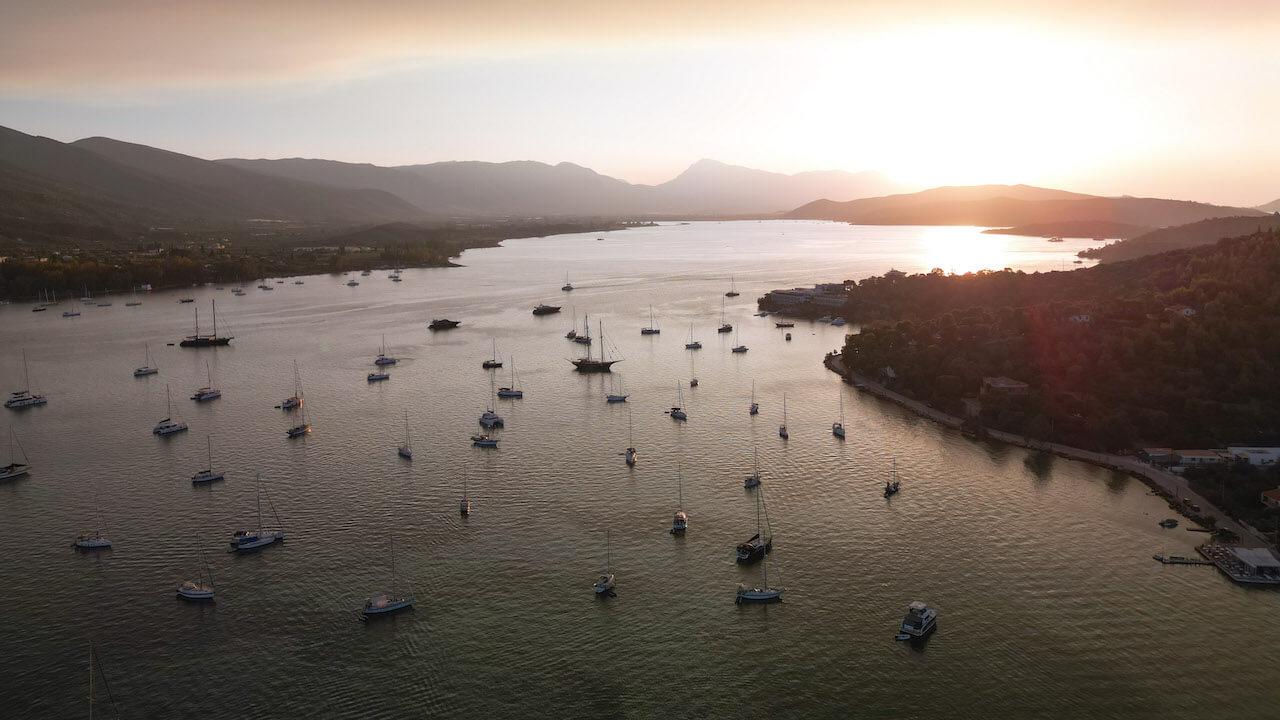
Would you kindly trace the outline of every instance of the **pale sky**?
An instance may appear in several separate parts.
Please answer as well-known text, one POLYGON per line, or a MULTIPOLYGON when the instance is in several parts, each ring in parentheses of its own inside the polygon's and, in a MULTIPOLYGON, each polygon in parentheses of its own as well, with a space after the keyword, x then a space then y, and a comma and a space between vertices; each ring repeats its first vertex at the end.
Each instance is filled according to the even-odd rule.
POLYGON ((759 2, 447 1, 222 0, 215 2, 168 0, 0 0, 0 125, 65 141, 99 134, 205 157, 317 157, 388 165, 463 159, 569 161, 634 182, 662 182, 703 156, 783 173, 817 169, 880 170, 907 184, 1027 183, 1102 194, 1133 194, 1254 206, 1280 195, 1280 1, 984 2, 759 2))

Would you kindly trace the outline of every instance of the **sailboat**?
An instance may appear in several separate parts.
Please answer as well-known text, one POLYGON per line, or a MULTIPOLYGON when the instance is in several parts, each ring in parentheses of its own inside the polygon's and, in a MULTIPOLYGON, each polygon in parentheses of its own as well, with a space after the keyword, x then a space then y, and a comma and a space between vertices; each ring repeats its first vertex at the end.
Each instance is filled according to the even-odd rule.
POLYGON ((0 468, 0 481, 6 481, 27 475, 30 470, 29 460, 17 439, 15 432, 11 426, 10 431, 9 456, 9 464, 0 468), (23 459, 19 462, 14 452, 15 445, 23 459))
POLYGON ((172 419, 172 410, 170 388, 166 384, 167 413, 166 417, 157 422, 153 429, 153 434, 160 436, 165 436, 188 430, 188 426, 184 423, 172 419))
POLYGON ((763 497, 763 487, 756 494, 757 526, 757 532, 745 542, 738 545, 736 549, 736 558, 739 563, 750 564, 763 559, 772 549, 771 527, 769 528, 763 497), (764 524, 762 525, 761 514, 763 510, 765 514, 764 524))
POLYGON ((470 514, 472 507, 467 488, 467 469, 464 465, 463 486, 463 493, 459 501, 459 511, 461 516, 467 516, 470 514))
POLYGON ((397 358, 386 355, 387 348, 386 347, 385 334, 382 337, 382 345, 379 353, 373 363, 378 366, 394 365, 398 362, 397 358))
MULTIPOLYGON (((762 580, 762 585, 758 587, 749 587, 740 583, 736 592, 735 603, 739 604, 748 603, 774 603, 782 600, 783 588, 772 588, 768 583, 767 570, 767 556, 769 547, 767 547, 758 555, 761 562, 762 580)), ((763 503, 763 493, 756 493, 758 525, 760 508, 763 503)), ((739 549, 739 558, 741 561, 741 549, 739 549)))
POLYGON ((611 386, 611 390, 606 396, 607 403, 618 403, 627 402, 629 395, 623 391, 623 382, 621 373, 618 373, 616 389, 611 386))
POLYGON ((677 397, 676 404, 668 411, 673 420, 680 421, 687 421, 687 415, 683 408, 683 402, 682 387, 678 380, 676 384, 677 392, 677 397))
MULTIPOLYGON (((360 283, 355 279, 354 272, 349 277, 349 281, 345 284, 349 287, 354 287, 359 286, 360 283)), ((271 289, 269 286, 267 287, 263 287, 263 289, 271 289)))
POLYGON ((214 600, 214 583, 213 576, 203 549, 203 544, 197 534, 197 541, 200 557, 208 579, 206 583, 203 577, 193 580, 186 580, 176 590, 177 596, 187 600, 197 602, 208 602, 214 600))
POLYGON ((580 333, 575 333, 571 339, 577 344, 592 345, 592 339, 589 333, 589 315, 584 314, 584 320, 583 331, 580 333))
POLYGON ((102 528, 103 523, 99 515, 99 528, 91 532, 84 532, 77 536, 73 543, 73 547, 79 550, 92 550, 111 549, 112 543, 106 536, 102 528))
POLYGON ((363 617, 368 618, 388 615, 412 608, 416 601, 412 593, 404 596, 396 597, 391 594, 395 591, 396 579, 394 557, 394 535, 389 539, 390 549, 390 564, 391 584, 387 591, 373 594, 366 602, 362 610, 363 617))
POLYGON ((722 298, 722 307, 721 311, 720 324, 717 329, 717 333, 727 333, 733 331, 733 325, 726 321, 725 314, 724 302, 722 298))
POLYGON ((735 346, 731 348, 731 352, 737 354, 746 353, 749 348, 741 343, 738 331, 735 329, 735 346))
POLYGON ((694 339, 693 324, 690 323, 689 340, 685 345, 685 349, 696 350, 703 348, 700 342, 694 339))
POLYGON ((490 369, 501 368, 503 364, 496 354, 496 339, 493 339, 493 354, 491 359, 488 359, 482 362, 482 369, 490 369))
POLYGON ((512 356, 511 377, 511 382, 510 386, 498 388, 497 395, 499 398, 514 399, 523 399, 523 391, 517 387, 514 363, 514 356, 512 356))
POLYGON ((631 411, 628 411, 628 446, 625 452, 625 461, 628 466, 634 466, 638 458, 638 452, 634 446, 633 437, 633 428, 631 411))
POLYGON ((566 271, 565 278, 565 284, 561 287, 562 291, 571 291, 574 289, 573 285, 569 281, 569 277, 566 271))
POLYGON ((844 425, 843 402, 843 393, 839 394, 840 412, 840 419, 832 425, 832 432, 834 436, 840 439, 844 439, 846 435, 844 425))
MULTIPOLYGON (((261 504, 260 472, 257 476, 258 488, 256 494, 258 525, 256 529, 235 531, 229 544, 232 551, 240 554, 256 551, 262 548, 285 540, 285 532, 279 527, 272 529, 264 529, 261 504)), ((278 526, 280 522, 273 505, 268 498, 270 508, 278 526)))
POLYGON ((47 399, 44 395, 32 393, 30 389, 29 370, 25 349, 22 352, 24 371, 24 389, 11 392, 9 397, 5 402, 5 408, 17 410, 47 404, 47 399))
POLYGON ((224 480, 224 472, 213 470, 211 448, 211 436, 207 436, 207 453, 208 463, 207 468, 199 471, 191 477, 192 484, 206 484, 211 482, 224 480))
POLYGON ((133 377, 142 377, 150 375, 158 374, 158 368, 152 365, 152 363, 149 352, 149 343, 144 343, 144 350, 145 364, 137 368, 133 371, 133 377))
POLYGON ((295 391, 292 396, 280 402, 280 409, 287 411, 293 410, 301 406, 303 403, 301 392, 299 374, 296 359, 294 361, 295 391))
POLYGON ((286 400, 282 405, 283 408, 291 400, 296 400, 296 402, 285 409, 301 408, 301 415, 300 422, 287 430, 287 437, 292 438, 302 437, 311 432, 312 428, 307 416, 307 410, 300 380, 300 376, 297 365, 296 360, 294 361, 295 377, 295 393, 294 397, 286 400))
POLYGON ((398 449, 398 455, 403 458, 409 460, 413 460, 413 450, 411 445, 411 441, 407 414, 407 410, 405 413, 405 439, 403 444, 398 449))
POLYGON ((504 426, 504 419, 496 413, 493 405, 492 398, 494 394, 493 387, 493 379, 490 375, 490 390, 485 410, 479 418, 479 424, 486 429, 491 429, 504 426))
POLYGON ((606 529, 606 566, 605 571, 596 581, 593 586, 595 594, 600 595, 612 596, 615 586, 615 575, 610 571, 611 557, 609 538, 609 531, 606 529))
POLYGON ((731 274, 731 287, 729 291, 725 293, 725 297, 736 297, 740 295, 736 290, 736 283, 734 278, 731 274))
POLYGON ((682 491, 682 469, 678 463, 677 470, 678 498, 677 510, 674 515, 670 532, 676 535, 680 535, 684 534, 688 526, 688 514, 683 510, 682 491))
POLYGON ((577 336, 576 325, 576 307, 571 308, 572 315, 571 326, 570 330, 565 335, 566 339, 575 340, 577 336))
POLYGON ((892 470, 892 480, 887 482, 884 491, 884 496, 887 498, 898 493, 900 490, 900 482, 897 478, 896 465, 896 455, 893 459, 892 470))
POLYGON ((195 309, 195 331, 192 336, 188 336, 178 344, 182 347, 208 347, 228 345, 234 336, 219 337, 217 331, 216 299, 211 301, 213 320, 213 332, 209 335, 201 335, 199 330, 198 315, 198 308, 195 309))
POLYGON ((778 434, 784 440, 789 438, 789 434, 787 426, 786 396, 784 392, 783 397, 783 422, 779 427, 778 434))
POLYGON ((206 362, 208 385, 200 388, 196 390, 191 399, 200 402, 210 401, 221 397, 221 391, 212 386, 210 363, 206 362))
POLYGON ((650 322, 648 326, 641 329, 641 335, 653 335, 660 334, 660 329, 655 322, 652 305, 650 305, 650 322))
POLYGON ((689 356, 690 362, 690 378, 689 385, 691 389, 699 387, 699 382, 696 371, 696 354, 691 352, 689 356))
POLYGON ((749 408, 749 415, 753 416, 759 414, 759 407, 755 397, 755 382, 753 378, 752 384, 751 401, 749 408))
POLYGON ((606 359, 606 344, 601 320, 599 326, 600 343, 599 341, 600 355, 599 359, 594 359, 589 347, 587 357, 570 361, 578 372, 588 373, 611 372, 611 366, 622 359, 610 360, 606 359))
POLYGON ((757 487, 761 484, 761 477, 758 460, 758 448, 753 448, 754 454, 754 470, 753 474, 746 476, 743 482, 744 488, 749 489, 757 487))
POLYGON ((98 674, 101 674, 102 681, 107 693, 108 700, 111 706, 113 715, 118 719, 120 718, 118 710, 115 705, 100 658, 98 672, 95 674, 94 661, 96 654, 92 643, 89 649, 89 691, 88 695, 89 703, 89 714, 90 720, 93 719, 95 703, 95 683, 98 674))

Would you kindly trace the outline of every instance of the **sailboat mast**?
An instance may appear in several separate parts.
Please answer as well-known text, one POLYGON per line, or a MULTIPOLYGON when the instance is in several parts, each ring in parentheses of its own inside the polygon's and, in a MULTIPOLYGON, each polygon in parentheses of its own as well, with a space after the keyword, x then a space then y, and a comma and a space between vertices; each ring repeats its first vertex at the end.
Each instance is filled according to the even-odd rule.
POLYGON ((30 389, 29 374, 29 370, 27 358, 24 347, 22 353, 23 357, 24 371, 24 380, 25 388, 29 394, 30 389))
POLYGON ((207 449, 208 469, 211 473, 212 466, 211 453, 211 436, 207 436, 207 449))
POLYGON ((211 301, 213 320, 213 330, 212 337, 217 338, 217 327, 216 304, 216 299, 211 301))
POLYGON ((93 662, 94 656, 92 644, 89 649, 89 718, 92 720, 93 716, 94 702, 94 669, 93 662))
POLYGON ((607 528, 606 533, 606 574, 608 574, 610 570, 611 564, 611 553, 609 531, 607 528))

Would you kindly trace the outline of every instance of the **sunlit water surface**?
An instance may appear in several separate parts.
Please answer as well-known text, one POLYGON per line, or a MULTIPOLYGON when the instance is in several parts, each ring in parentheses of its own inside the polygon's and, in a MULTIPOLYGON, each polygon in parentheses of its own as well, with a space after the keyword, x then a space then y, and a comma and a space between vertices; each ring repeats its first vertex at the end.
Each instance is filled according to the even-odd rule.
POLYGON ((853 390, 821 367, 822 354, 842 343, 843 329, 802 322, 788 343, 770 319, 753 317, 755 299, 767 290, 901 270, 1068 269, 1083 243, 984 235, 967 228, 858 227, 805 221, 690 224, 516 241, 463 254, 461 268, 408 270, 398 285, 379 271, 353 288, 331 275, 237 297, 212 287, 188 290, 205 320, 211 297, 236 338, 229 348, 200 351, 165 346, 188 331, 193 308, 167 292, 147 296, 142 307, 84 307, 79 318, 0 307, 3 389, 21 386, 19 348, 28 349, 33 385, 51 397, 47 407, 7 415, 36 468, 29 478, 0 486, 0 696, 6 717, 75 717, 87 712, 87 648, 95 642, 122 717, 601 717, 923 717, 1064 718, 1274 717, 1280 696, 1280 595, 1237 588, 1208 567, 1161 567, 1153 552, 1190 553, 1203 535, 1155 526, 1169 512, 1139 481, 1089 466, 970 440, 853 390), (736 584, 758 581, 760 569, 736 566, 732 547, 754 532, 754 497, 740 485, 757 449, 776 543, 768 580, 786 588, 781 606, 735 607, 736 584), (468 441, 490 392, 490 375, 479 367, 494 339, 507 364, 495 381, 508 382, 512 354, 525 399, 496 403, 507 424, 498 451, 473 450, 468 441), (603 322, 610 350, 623 358, 614 377, 576 375, 566 360, 583 352, 565 339, 572 310, 603 322), (224 552, 233 529, 254 524, 256 472, 289 533, 288 543, 245 558, 224 552), (363 624, 357 612, 367 595, 390 584, 388 542, 394 534, 399 581, 417 595, 414 613, 363 624), (893 641, 898 620, 914 598, 941 609, 940 630, 922 650, 893 641), (272 406, 291 393, 296 358, 316 432, 301 442, 284 438, 290 418, 272 406), (216 581, 217 603, 195 607, 174 598, 174 587, 201 571, 196 538, 202 538, 216 581), (165 411, 165 383, 191 432, 165 440, 149 432, 165 411), (116 545, 109 553, 76 554, 70 539, 102 522, 116 545), (228 479, 212 487, 192 487, 187 478, 204 465, 206 435, 228 479), (714 332, 731 275, 742 293, 725 307, 749 353, 729 354, 737 337, 714 332), (364 381, 383 335, 400 362, 381 385, 364 381), (608 529, 618 597, 598 601, 590 585, 604 565, 608 529), (676 503, 678 465, 691 529, 680 539, 667 533, 676 503), (206 360, 224 397, 202 406, 186 398, 205 380, 206 360), (395 455, 407 411, 417 457, 411 464, 395 455), (904 490, 888 502, 880 492, 895 457, 904 490), (457 515, 465 467, 476 507, 468 519, 457 515), (687 425, 663 414, 684 382, 687 425), (620 374, 631 401, 607 406, 603 395, 620 374), (829 432, 842 396, 849 436, 841 443, 829 432), (461 319, 459 330, 432 334, 425 327, 433 316, 461 319), (160 375, 134 379, 149 341, 160 375), (539 300, 565 305, 561 315, 530 316, 539 300), (630 417, 640 463, 624 466, 630 417), (642 338, 651 304, 663 333, 642 338), (777 437, 786 392, 791 439, 777 437), (691 324, 704 350, 684 351, 691 324), (747 414, 753 379, 762 413, 747 414), (560 292, 566 271, 577 290, 560 292))

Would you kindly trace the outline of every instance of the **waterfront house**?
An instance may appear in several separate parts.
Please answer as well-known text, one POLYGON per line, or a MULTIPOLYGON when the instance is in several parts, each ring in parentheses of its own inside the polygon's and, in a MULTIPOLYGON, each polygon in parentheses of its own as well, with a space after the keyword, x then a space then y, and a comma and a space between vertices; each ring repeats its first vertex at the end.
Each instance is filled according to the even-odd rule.
POLYGON ((1264 491, 1260 494, 1261 501, 1264 506, 1274 508, 1280 508, 1280 487, 1275 489, 1264 491))
POLYGON ((1172 464, 1176 459, 1175 452, 1172 448, 1162 447, 1148 447, 1141 450, 1142 458, 1153 464, 1172 464))
POLYGON ((1230 551, 1245 572, 1249 575, 1260 578, 1280 579, 1280 561, 1269 548, 1249 548, 1232 546, 1230 551))
POLYGON ((1247 462, 1251 465, 1260 466, 1267 466, 1280 462, 1280 447, 1263 447, 1227 446, 1227 455, 1234 460, 1247 462))
POLYGON ((1196 449, 1187 449, 1185 450, 1177 450, 1176 454, 1181 465, 1186 466, 1219 464, 1226 461, 1222 454, 1214 450, 1196 449))

